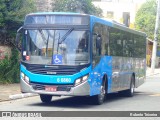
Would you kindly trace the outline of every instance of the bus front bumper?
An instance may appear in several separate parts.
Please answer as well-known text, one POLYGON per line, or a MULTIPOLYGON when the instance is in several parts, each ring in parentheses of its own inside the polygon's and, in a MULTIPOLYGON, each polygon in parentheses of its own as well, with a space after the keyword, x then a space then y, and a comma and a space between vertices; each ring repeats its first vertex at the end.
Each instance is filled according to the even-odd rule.
MULTIPOLYGON (((89 96, 90 94, 90 87, 87 81, 84 82, 77 86, 74 86, 70 87, 70 86, 67 88, 71 88, 69 90, 65 91, 66 90, 60 91, 60 90, 58 91, 54 91, 53 93, 53 91, 49 92, 51 91, 46 91, 45 88, 45 86, 49 86, 47 85, 42 85, 41 83, 42 88, 41 86, 42 89, 38 90, 40 89, 35 89, 34 86, 37 85, 41 85, 39 84, 29 84, 25 82, 25 81, 21 79, 20 86, 21 84, 21 92, 28 93, 32 93, 43 94, 57 96, 89 96)), ((63 87, 63 85, 56 85, 56 87, 63 87)), ((65 87, 67 87, 66 84, 65 87)))

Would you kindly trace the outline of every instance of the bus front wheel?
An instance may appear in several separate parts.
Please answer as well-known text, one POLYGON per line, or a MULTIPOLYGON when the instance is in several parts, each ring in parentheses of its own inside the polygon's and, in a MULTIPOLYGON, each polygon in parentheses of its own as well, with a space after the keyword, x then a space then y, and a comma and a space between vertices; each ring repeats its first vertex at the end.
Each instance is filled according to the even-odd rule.
POLYGON ((52 96, 50 95, 46 95, 40 94, 40 98, 43 103, 47 103, 51 102, 52 98, 52 96))
POLYGON ((100 105, 103 104, 104 100, 105 100, 106 90, 105 82, 103 82, 101 86, 101 89, 100 94, 93 96, 93 100, 94 104, 100 105))

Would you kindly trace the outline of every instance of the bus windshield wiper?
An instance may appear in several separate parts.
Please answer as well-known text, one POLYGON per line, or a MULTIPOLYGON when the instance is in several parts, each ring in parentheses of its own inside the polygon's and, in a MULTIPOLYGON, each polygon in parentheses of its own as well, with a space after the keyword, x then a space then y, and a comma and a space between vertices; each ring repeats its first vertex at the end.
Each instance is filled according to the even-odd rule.
POLYGON ((70 28, 72 29, 69 29, 63 37, 62 36, 60 43, 58 40, 58 44, 61 44, 64 40, 65 42, 65 40, 70 33, 74 30, 74 28, 70 28))
POLYGON ((57 49, 57 53, 58 55, 59 44, 62 44, 63 40, 64 42, 65 40, 70 33, 75 29, 73 28, 72 28, 68 30, 64 36, 63 35, 61 39, 60 40, 60 35, 59 33, 58 44, 57 49))
POLYGON ((45 43, 46 45, 47 43, 47 39, 45 37, 43 31, 42 33, 42 29, 39 29, 39 31, 43 40, 45 43))

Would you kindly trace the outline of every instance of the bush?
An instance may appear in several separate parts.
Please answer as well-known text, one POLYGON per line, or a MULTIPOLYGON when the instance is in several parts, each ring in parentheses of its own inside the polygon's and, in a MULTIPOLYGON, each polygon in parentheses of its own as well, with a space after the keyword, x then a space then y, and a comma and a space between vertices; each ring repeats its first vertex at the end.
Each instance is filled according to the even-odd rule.
POLYGON ((20 81, 19 76, 19 52, 14 48, 12 48, 12 52, 10 58, 9 56, 5 56, 5 59, 1 60, 0 63, 0 84, 5 84, 14 83, 18 83, 20 81))

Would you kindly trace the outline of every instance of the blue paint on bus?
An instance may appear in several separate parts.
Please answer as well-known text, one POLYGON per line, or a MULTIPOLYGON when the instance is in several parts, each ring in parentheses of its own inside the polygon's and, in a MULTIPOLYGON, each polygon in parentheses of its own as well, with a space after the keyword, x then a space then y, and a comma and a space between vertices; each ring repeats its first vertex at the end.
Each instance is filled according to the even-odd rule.
POLYGON ((74 84, 75 80, 83 76, 88 74, 88 72, 89 74, 91 70, 91 66, 80 72, 73 75, 46 75, 36 74, 32 73, 26 69, 22 64, 21 66, 21 72, 22 72, 27 76, 30 78, 30 82, 37 83, 52 84, 63 84, 61 85, 66 84, 74 84), (62 78, 70 80, 66 82, 64 81, 62 82, 58 80, 62 79, 64 79, 62 78))

